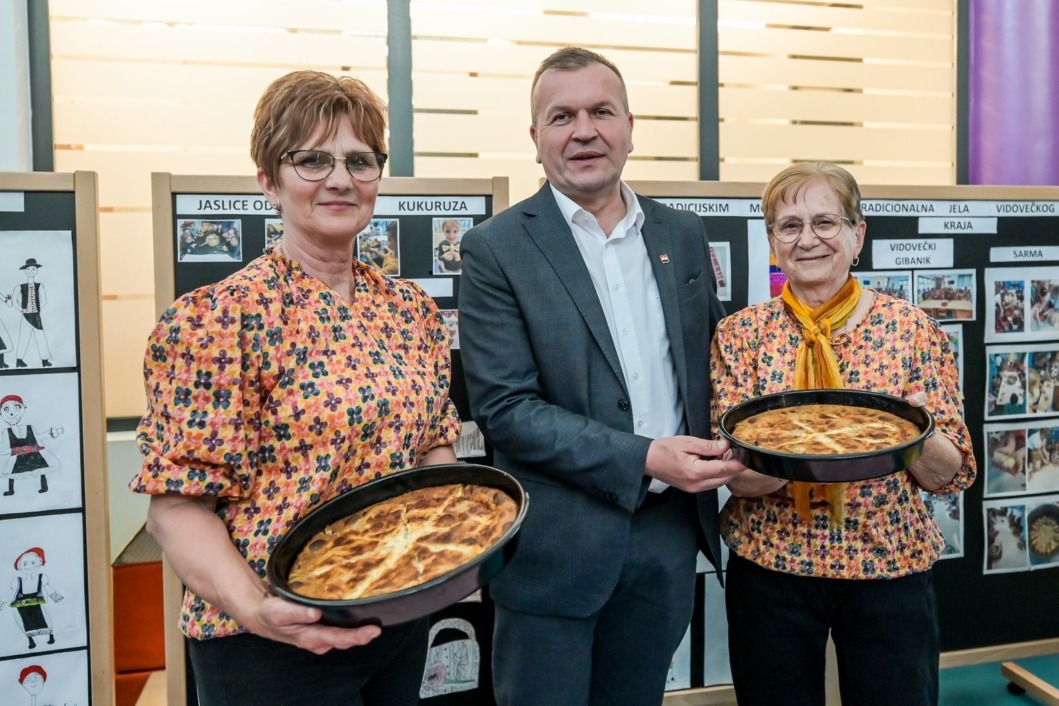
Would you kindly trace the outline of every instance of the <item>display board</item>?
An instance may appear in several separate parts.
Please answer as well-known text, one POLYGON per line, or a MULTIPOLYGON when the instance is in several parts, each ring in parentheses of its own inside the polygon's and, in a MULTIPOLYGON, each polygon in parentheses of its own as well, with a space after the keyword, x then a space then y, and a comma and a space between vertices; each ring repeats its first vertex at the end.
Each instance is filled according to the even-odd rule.
MULTIPOLYGON (((463 421, 470 418, 459 350, 457 299, 460 281, 459 242, 463 232, 508 206, 508 179, 440 179, 384 178, 381 182, 373 220, 357 238, 355 256, 391 275, 416 282, 435 300, 449 328, 452 351, 452 383, 450 394, 463 421)), ((235 273, 283 236, 283 223, 252 177, 180 176, 156 172, 152 177, 154 228, 156 306, 159 317, 177 296, 235 273)), ((491 612, 480 602, 456 605, 450 612, 437 617, 429 660, 455 674, 446 662, 461 654, 461 681, 440 686, 425 680, 423 700, 441 705, 449 698, 462 698, 461 703, 470 704, 479 684, 488 685, 488 648, 477 648, 491 633, 491 612), (472 660, 467 657, 472 651, 480 657, 472 660)), ((166 565, 164 585, 168 704, 187 704, 183 638, 176 629, 183 587, 166 565)), ((462 459, 488 463, 487 449, 474 423, 466 422, 455 452, 462 459)))
POLYGON ((105 418, 101 351, 97 197, 96 174, 79 171, 73 174, 0 173, 0 528, 0 614, 0 649, 0 702, 7 704, 36 703, 113 704, 112 616, 106 488, 105 418))
MULTIPOLYGON (((864 187, 862 196, 867 228, 865 245, 853 273, 864 285, 908 299, 938 319, 954 344, 979 476, 970 490, 958 496, 929 500, 947 543, 936 570, 944 666, 1059 651, 1059 613, 1047 610, 1042 599, 1059 592, 1059 535, 1052 535, 1059 519, 1059 393, 1059 309, 1059 189, 1015 187, 864 187)), ((785 278, 770 262, 760 197, 764 184, 634 182, 635 191, 701 215, 710 238, 722 301, 730 313, 778 294, 785 278)), ((725 676, 728 655, 716 645, 725 640, 724 616, 712 612, 723 607, 711 580, 704 582, 701 618, 705 623, 705 654, 689 649, 692 680, 701 664, 704 684, 725 676)))

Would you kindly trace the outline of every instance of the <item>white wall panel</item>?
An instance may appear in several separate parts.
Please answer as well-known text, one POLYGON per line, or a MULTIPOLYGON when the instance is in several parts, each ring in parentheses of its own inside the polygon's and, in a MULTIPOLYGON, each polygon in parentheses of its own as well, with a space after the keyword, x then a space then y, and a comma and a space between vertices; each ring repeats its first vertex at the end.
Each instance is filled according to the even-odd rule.
POLYGON ((508 14, 507 7, 499 5, 500 12, 475 12, 470 16, 447 7, 438 7, 427 3, 411 2, 412 29, 414 37, 486 38, 493 43, 505 42, 532 43, 560 46, 564 44, 579 44, 602 50, 636 47, 695 47, 697 41, 696 26, 691 16, 684 24, 658 24, 640 21, 636 18, 611 15, 531 14, 508 14))
POLYGON ((243 0, 181 0, 177 2, 132 2, 124 0, 49 0, 49 12, 53 21, 78 19, 89 20, 96 24, 125 22, 131 24, 198 25, 247 31, 264 28, 277 28, 291 31, 329 33, 344 31, 374 34, 385 37, 387 22, 387 8, 385 0, 243 0))
POLYGON ((775 86, 824 87, 858 87, 863 90, 893 93, 909 93, 926 92, 953 95, 955 65, 920 65, 910 69, 907 65, 872 64, 861 61, 845 61, 802 59, 786 59, 779 61, 770 56, 741 56, 729 54, 719 56, 719 71, 721 84, 755 84, 775 86))
POLYGON ((951 95, 925 96, 883 95, 848 92, 812 90, 790 91, 748 88, 744 89, 722 89, 720 91, 720 111, 727 122, 748 121, 759 121, 770 115, 782 115, 789 121, 814 121, 855 124, 859 125, 887 123, 897 125, 942 126, 947 129, 952 126, 953 108, 951 95))
MULTIPOLYGON (((108 345, 119 345, 109 328, 136 330, 135 340, 120 343, 138 349, 152 322, 149 240, 150 172, 166 171, 178 174, 253 174, 247 147, 252 108, 267 83, 290 69, 313 68, 359 76, 386 100, 387 86, 387 0, 195 0, 144 2, 121 0, 51 0, 56 169, 98 171, 103 259, 104 324, 108 345)), ((840 4, 775 0, 719 0, 720 176, 727 181, 763 181, 794 159, 842 160, 863 183, 952 184, 955 173, 955 0, 866 0, 840 4)), ((627 80, 632 112, 638 116, 626 177, 639 180, 694 180, 698 174, 698 74, 696 1, 532 0, 411 0, 415 174, 424 177, 509 177, 514 201, 535 191, 542 175, 528 135, 530 81, 539 61, 564 43, 589 46, 616 62, 627 80)), ((142 407, 138 385, 139 349, 127 360, 107 354, 108 414, 118 416, 138 415, 142 407)))
POLYGON ((879 161, 915 163, 924 162, 947 162, 951 156, 949 147, 953 137, 943 130, 927 131, 807 125, 785 126, 752 126, 721 124, 721 140, 742 157, 767 158, 785 154, 792 160, 820 160, 858 163, 873 159, 879 161))
POLYGON ((762 23, 774 27, 793 27, 831 29, 848 32, 854 31, 877 36, 889 34, 930 36, 947 41, 951 30, 951 8, 938 9, 949 3, 936 3, 933 9, 926 3, 917 3, 903 12, 895 12, 895 7, 885 6, 869 8, 866 3, 852 4, 822 4, 772 2, 767 4, 755 1, 727 0, 718 5, 718 22, 723 26, 739 23, 762 23))
MULTIPOLYGON (((355 37, 332 33, 323 34, 295 32, 247 32, 234 28, 212 28, 198 24, 184 28, 177 26, 138 25, 130 23, 96 25, 88 22, 52 22, 52 46, 55 57, 83 60, 101 56, 144 62, 148 64, 169 62, 212 65, 241 65, 285 67, 290 70, 302 68, 327 68, 334 71, 367 68, 385 67, 386 45, 385 37, 355 37)), ((151 81, 150 72, 144 71, 138 82, 151 81)))
POLYGON ((753 29, 731 28, 719 33, 719 45, 722 52, 746 51, 748 46, 756 46, 773 56, 780 57, 790 56, 827 57, 894 62, 906 66, 925 63, 947 64, 953 61, 953 45, 932 36, 883 36, 861 35, 798 29, 753 29))

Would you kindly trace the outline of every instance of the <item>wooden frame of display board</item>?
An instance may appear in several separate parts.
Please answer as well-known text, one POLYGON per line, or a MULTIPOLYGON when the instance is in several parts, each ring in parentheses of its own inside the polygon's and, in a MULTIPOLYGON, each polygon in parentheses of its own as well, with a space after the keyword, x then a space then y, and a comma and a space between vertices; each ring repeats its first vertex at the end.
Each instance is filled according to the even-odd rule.
MULTIPOLYGON (((1040 560, 1026 544, 1025 571, 997 571, 986 557, 986 546, 994 543, 985 530, 986 503, 1019 518, 1024 532, 1033 502, 1049 505, 1059 500, 1059 487, 1004 494, 986 490, 987 462, 983 429, 989 430, 1002 417, 990 416, 986 382, 990 347, 1009 355, 1001 343, 1012 340, 1012 353, 1031 361, 1036 348, 1059 359, 1059 321, 1049 324, 1049 330, 1034 333, 1027 322, 1023 335, 1006 332, 990 306, 1004 285, 1022 286, 1025 311, 1030 312, 1030 291, 1044 284, 1059 283, 1059 247, 1052 245, 1059 230, 1059 187, 935 186, 861 186, 868 227, 860 264, 853 273, 888 278, 907 270, 910 285, 922 274, 925 280, 956 281, 958 271, 975 293, 969 313, 944 309, 958 302, 919 302, 958 335, 966 416, 979 466, 977 482, 959 499, 959 555, 943 557, 934 568, 942 631, 941 668, 1039 656, 1059 652, 1059 617, 1035 611, 1035 600, 1017 600, 1017 596, 1054 595, 1059 579, 1057 559, 1040 560)), ((632 182, 634 191, 701 214, 712 242, 728 243, 729 313, 746 306, 751 287, 769 283, 765 270, 756 269, 750 277, 749 248, 760 247, 766 237, 759 203, 764 184, 708 182, 632 182), (753 233, 749 221, 758 222, 753 233)), ((1054 696, 1058 692, 1016 665, 1003 665, 1003 676, 1036 695, 1054 696)), ((697 700, 697 695, 722 698, 714 686, 669 693, 666 704, 715 703, 697 700)), ((1034 413, 1030 404, 1011 414, 1009 426, 1046 424, 1017 418, 1059 415, 1059 405, 1034 413)), ((833 677, 829 674, 828 704, 840 704, 833 677)), ((913 286, 909 293, 921 298, 913 286)), ((1033 389, 1023 389, 1029 399, 1033 389)))
MULTIPOLYGON (((236 270, 262 252, 269 236, 268 229, 278 217, 267 204, 254 177, 199 176, 153 173, 152 184, 156 316, 160 317, 177 296, 200 284, 216 281, 236 270), (185 277, 177 270, 180 258, 177 242, 177 218, 193 222, 207 220, 238 224, 243 251, 240 262, 205 256, 195 276, 185 277), (262 231, 252 228, 263 218, 265 222, 262 231), (252 223, 250 228, 242 227, 245 219, 252 223)), ((506 208, 509 202, 509 181, 505 176, 486 179, 444 179, 392 177, 381 179, 375 219, 392 220, 416 219, 410 235, 422 241, 423 219, 434 213, 447 217, 455 211, 475 223, 506 208), (473 203, 456 205, 451 202, 464 198, 473 203)), ((181 582, 163 556, 163 592, 165 628, 167 703, 171 706, 183 705, 188 702, 184 639, 177 627, 183 592, 181 582)), ((455 310, 459 279, 445 277, 431 271, 430 257, 422 250, 410 249, 407 260, 401 254, 400 277, 415 279, 439 302, 455 310), (449 285, 439 289, 430 285, 435 282, 449 285)), ((465 393, 458 382, 460 369, 454 354, 452 396, 463 418, 468 419, 465 393)))
POLYGON ((27 504, 22 512, 0 512, 4 550, 0 558, 0 567, 10 567, 15 557, 7 555, 36 546, 45 549, 45 574, 64 602, 52 599, 47 606, 54 644, 41 639, 31 653, 5 654, 0 666, 5 678, 0 685, 0 701, 10 703, 25 697, 17 679, 19 670, 35 664, 48 672, 41 694, 58 702, 88 701, 109 706, 114 700, 113 598, 109 543, 106 466, 106 431, 103 386, 97 175, 92 172, 65 173, 0 173, 0 239, 7 237, 1 274, 6 294, 12 275, 31 266, 27 252, 40 259, 38 283, 46 294, 40 297, 41 333, 28 332, 27 347, 21 347, 21 320, 15 337, 25 358, 25 366, 0 370, 0 397, 15 392, 26 399, 27 427, 41 421, 39 417, 29 418, 52 403, 52 428, 37 423, 37 441, 61 461, 51 479, 50 489, 19 488, 11 497, 27 504), (75 591, 73 577, 61 578, 63 552, 80 555, 82 592, 75 591), (67 628, 62 612, 83 604, 85 610, 74 617, 75 628, 67 628), (19 523, 29 527, 34 539, 12 547, 5 543, 21 541, 19 523), (86 652, 83 687, 75 662, 86 652), (38 521, 47 531, 37 533, 31 526, 38 521), (7 667, 15 669, 15 679, 8 679, 7 667), (77 453, 80 477, 73 473, 77 453), (45 374, 44 354, 51 356, 45 374))

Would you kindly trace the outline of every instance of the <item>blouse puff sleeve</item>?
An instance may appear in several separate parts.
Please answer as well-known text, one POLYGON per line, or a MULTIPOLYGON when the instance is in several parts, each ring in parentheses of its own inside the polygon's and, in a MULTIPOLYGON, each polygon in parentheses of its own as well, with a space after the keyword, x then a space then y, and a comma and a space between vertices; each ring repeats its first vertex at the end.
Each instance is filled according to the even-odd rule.
POLYGON ((462 426, 455 405, 450 397, 451 375, 451 353, 447 330, 434 300, 428 296, 416 285, 409 283, 417 290, 418 302, 418 315, 423 324, 423 340, 420 344, 425 350, 430 362, 433 367, 440 406, 429 411, 429 425, 423 437, 422 447, 417 450, 417 458, 421 458, 432 449, 436 447, 455 444, 461 434, 462 426))
POLYGON ((130 484, 131 491, 148 494, 176 494, 233 498, 244 497, 253 482, 249 449, 256 448, 250 437, 259 426, 259 377, 261 369, 260 347, 242 339, 244 332, 239 294, 200 290, 181 297, 162 317, 150 336, 144 365, 147 411, 137 429, 137 442, 145 459, 140 471, 130 484))
POLYGON ((961 467, 949 484, 930 493, 937 495, 946 495, 966 490, 976 478, 976 463, 973 453, 970 436, 963 415, 963 407, 959 384, 959 372, 954 359, 952 348, 944 331, 936 321, 923 314, 925 325, 916 327, 917 340, 915 347, 916 356, 913 362, 912 378, 920 381, 928 397, 927 409, 934 415, 937 432, 945 435, 959 451, 962 459, 961 467))

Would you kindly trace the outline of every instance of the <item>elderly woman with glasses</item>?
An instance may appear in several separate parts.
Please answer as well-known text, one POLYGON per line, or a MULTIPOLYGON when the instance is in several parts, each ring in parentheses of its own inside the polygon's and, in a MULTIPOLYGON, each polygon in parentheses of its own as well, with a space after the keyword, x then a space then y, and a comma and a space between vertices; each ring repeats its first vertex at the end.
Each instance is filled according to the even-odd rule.
POLYGON ((365 84, 353 78, 302 70, 277 79, 264 93, 255 112, 251 149, 261 189, 282 217, 284 235, 279 244, 232 276, 183 296, 166 311, 151 336, 145 362, 148 409, 138 428, 138 443, 145 459, 130 488, 151 495, 147 525, 186 587, 181 615, 200 704, 417 704, 427 646, 426 620, 385 628, 345 629, 321 625, 319 610, 292 604, 272 595, 264 579, 267 559, 279 536, 314 507, 361 483, 407 468, 456 461, 452 448, 460 426, 449 394, 449 351, 445 328, 432 300, 414 284, 389 277, 354 258, 355 239, 371 220, 385 161, 384 106, 365 84))
POLYGON ((726 598, 733 679, 739 706, 824 706, 825 646, 830 633, 837 650, 842 702, 862 706, 924 706, 938 703, 939 624, 930 570, 945 542, 920 493, 950 494, 968 488, 977 473, 970 438, 963 419, 957 372, 948 339, 937 323, 908 302, 863 287, 849 274, 863 246, 866 226, 861 210, 859 188, 850 173, 833 164, 797 164, 783 170, 764 188, 762 201, 771 252, 788 279, 780 296, 727 317, 719 323, 712 346, 713 424, 733 405, 762 395, 807 388, 847 388, 889 393, 933 413, 938 431, 926 441, 922 457, 907 469, 878 479, 840 484, 792 483, 749 470, 728 483, 732 494, 721 515, 721 532, 730 550, 726 598))

